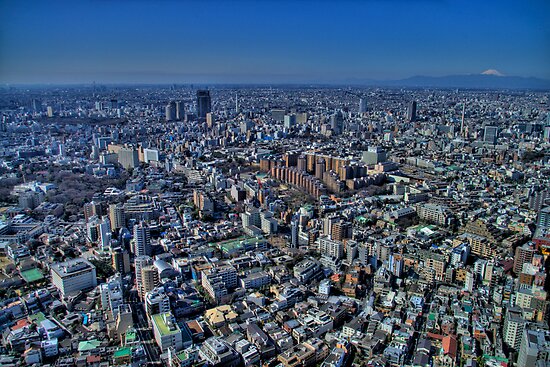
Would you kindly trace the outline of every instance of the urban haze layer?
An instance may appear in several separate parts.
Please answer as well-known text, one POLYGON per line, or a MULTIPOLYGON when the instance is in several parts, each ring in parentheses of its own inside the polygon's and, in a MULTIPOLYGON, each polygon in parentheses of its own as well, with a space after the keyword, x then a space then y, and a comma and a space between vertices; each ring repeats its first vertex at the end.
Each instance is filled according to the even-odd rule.
POLYGON ((0 294, 1 366, 150 366, 387 367, 550 366, 548 255, 550 251, 550 93, 534 91, 273 86, 93 86, 4 88, 0 92, 0 294))

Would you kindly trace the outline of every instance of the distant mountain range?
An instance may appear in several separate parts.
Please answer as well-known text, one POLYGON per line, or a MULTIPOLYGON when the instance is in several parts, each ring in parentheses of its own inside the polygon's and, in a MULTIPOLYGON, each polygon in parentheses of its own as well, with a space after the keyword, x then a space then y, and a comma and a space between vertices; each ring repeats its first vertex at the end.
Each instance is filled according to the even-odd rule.
POLYGON ((542 79, 531 77, 505 76, 494 70, 489 70, 481 74, 453 75, 436 77, 422 76, 414 76, 409 78, 397 80, 361 80, 349 81, 355 84, 378 86, 405 87, 420 87, 425 88, 429 87, 440 88, 490 89, 527 89, 550 90, 550 80, 542 79))

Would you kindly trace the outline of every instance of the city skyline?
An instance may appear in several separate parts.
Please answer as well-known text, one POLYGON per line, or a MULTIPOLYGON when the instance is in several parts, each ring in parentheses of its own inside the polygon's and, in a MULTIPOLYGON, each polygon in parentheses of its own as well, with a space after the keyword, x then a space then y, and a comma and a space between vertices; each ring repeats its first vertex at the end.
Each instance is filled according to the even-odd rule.
POLYGON ((479 74, 492 68, 505 75, 550 79, 550 39, 547 15, 550 7, 546 2, 489 1, 484 3, 425 0, 411 2, 401 1, 348 1, 340 2, 303 0, 295 2, 285 1, 252 2, 188 1, 133 2, 117 1, 43 3, 30 1, 18 3, 1 2, 0 49, 0 83, 18 84, 41 83, 206 83, 325 83, 329 84, 361 82, 367 80, 397 80, 418 75, 434 76, 479 74))

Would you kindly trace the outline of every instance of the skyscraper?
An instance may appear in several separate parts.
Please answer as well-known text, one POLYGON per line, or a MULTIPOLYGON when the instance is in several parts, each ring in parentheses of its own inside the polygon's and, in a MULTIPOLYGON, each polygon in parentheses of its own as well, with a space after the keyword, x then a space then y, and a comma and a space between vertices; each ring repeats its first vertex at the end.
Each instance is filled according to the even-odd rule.
POLYGON ((332 130, 335 135, 339 135, 343 132, 344 124, 344 119, 342 113, 339 111, 337 112, 331 116, 330 121, 330 125, 332 130))
POLYGON ((292 218, 291 223, 291 248, 298 248, 299 242, 298 244, 299 228, 299 216, 297 212, 292 218))
POLYGON ((180 121, 183 120, 183 117, 185 113, 185 108, 184 103, 180 101, 177 101, 175 102, 176 106, 176 120, 180 121))
POLYGON ((210 91, 208 90, 198 90, 197 93, 197 115, 200 121, 201 120, 205 120, 206 118, 206 114, 210 112, 211 112, 211 100, 210 91))
POLYGON ((497 143, 498 133, 498 127, 494 126, 486 126, 484 130, 484 132, 483 141, 490 144, 494 145, 497 143))
POLYGON ((150 230, 145 222, 141 222, 134 226, 134 252, 135 256, 139 256, 146 255, 151 256, 151 247, 150 230))
POLYGON ((363 113, 367 112, 367 102, 366 98, 360 98, 359 105, 359 113, 363 113))
POLYGON ((110 204, 109 207, 109 216, 111 224, 111 228, 114 232, 115 231, 121 228, 125 227, 125 213, 123 204, 119 203, 117 204, 110 204))
POLYGON ((165 108, 165 115, 166 121, 172 121, 176 120, 177 112, 177 106, 175 102, 173 101, 172 101, 168 103, 165 108))
POLYGON ((407 113, 407 120, 410 122, 412 122, 416 120, 417 102, 415 101, 411 101, 411 102, 409 105, 407 113))
POLYGON ((139 295, 142 299, 145 295, 145 292, 143 286, 142 269, 146 268, 148 266, 153 264, 153 261, 151 257, 147 256, 138 256, 135 260, 135 273, 136 285, 139 295))

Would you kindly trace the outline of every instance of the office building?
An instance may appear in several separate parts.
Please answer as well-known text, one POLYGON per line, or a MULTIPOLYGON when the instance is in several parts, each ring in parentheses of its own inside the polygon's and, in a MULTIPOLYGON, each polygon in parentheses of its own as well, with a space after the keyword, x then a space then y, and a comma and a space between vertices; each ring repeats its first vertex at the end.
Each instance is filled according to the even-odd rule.
POLYGON ((85 259, 81 258, 77 258, 60 263, 52 264, 51 269, 52 283, 59 291, 62 297, 72 296, 77 294, 81 291, 91 290, 97 286, 96 270, 95 266, 85 259))
POLYGON ((366 98, 362 97, 359 101, 359 111, 357 112, 361 113, 359 114, 367 112, 367 102, 366 98))
POLYGON ((409 122, 413 122, 416 121, 417 107, 417 102, 415 101, 411 101, 408 107, 407 114, 407 119, 409 122))
POLYGON ((184 103, 180 101, 176 101, 175 103, 176 109, 176 120, 180 121, 184 119, 183 118, 185 114, 185 108, 184 103))
POLYGON ((104 216, 98 224, 99 243, 100 245, 102 250, 107 250, 110 246, 111 238, 112 234, 110 222, 107 216, 104 216))
POLYGON ((133 237, 134 249, 134 256, 140 256, 145 255, 150 256, 152 253, 151 242, 150 229, 146 223, 142 221, 138 224, 134 225, 133 237))
POLYGON ((483 141, 489 144, 494 145, 497 143, 498 135, 498 127, 494 126, 486 126, 484 129, 483 141))
POLYGON ((109 205, 109 217, 111 225, 111 230, 116 231, 126 226, 126 223, 124 206, 122 203, 120 203, 109 205))
POLYGON ((343 133, 344 129, 344 118, 341 111, 338 111, 330 117, 330 126, 332 131, 334 135, 339 135, 343 133))
POLYGON ((386 152, 382 147, 378 146, 369 146, 367 151, 363 152, 362 160, 365 164, 369 166, 378 164, 379 163, 386 162, 387 159, 386 152))
POLYGON ((205 121, 207 113, 211 112, 211 100, 210 91, 208 90, 198 90, 196 95, 197 97, 197 116, 200 120, 205 121))
POLYGON ((179 351, 184 348, 183 336, 182 332, 175 319, 171 313, 164 313, 162 314, 157 314, 152 316, 152 325, 154 338, 157 344, 163 353, 168 351, 169 348, 174 348, 174 350, 179 351))
POLYGON ((538 366, 547 367, 550 363, 550 334, 548 331, 540 330, 533 330, 525 329, 523 332, 517 362, 517 367, 540 367, 538 366))
POLYGON ((177 106, 175 102, 174 101, 170 101, 165 107, 165 117, 166 121, 172 121, 176 120, 177 116, 177 106))
POLYGON ((118 161, 121 166, 125 169, 134 168, 139 166, 139 157, 137 149, 130 147, 122 147, 118 152, 118 161))

